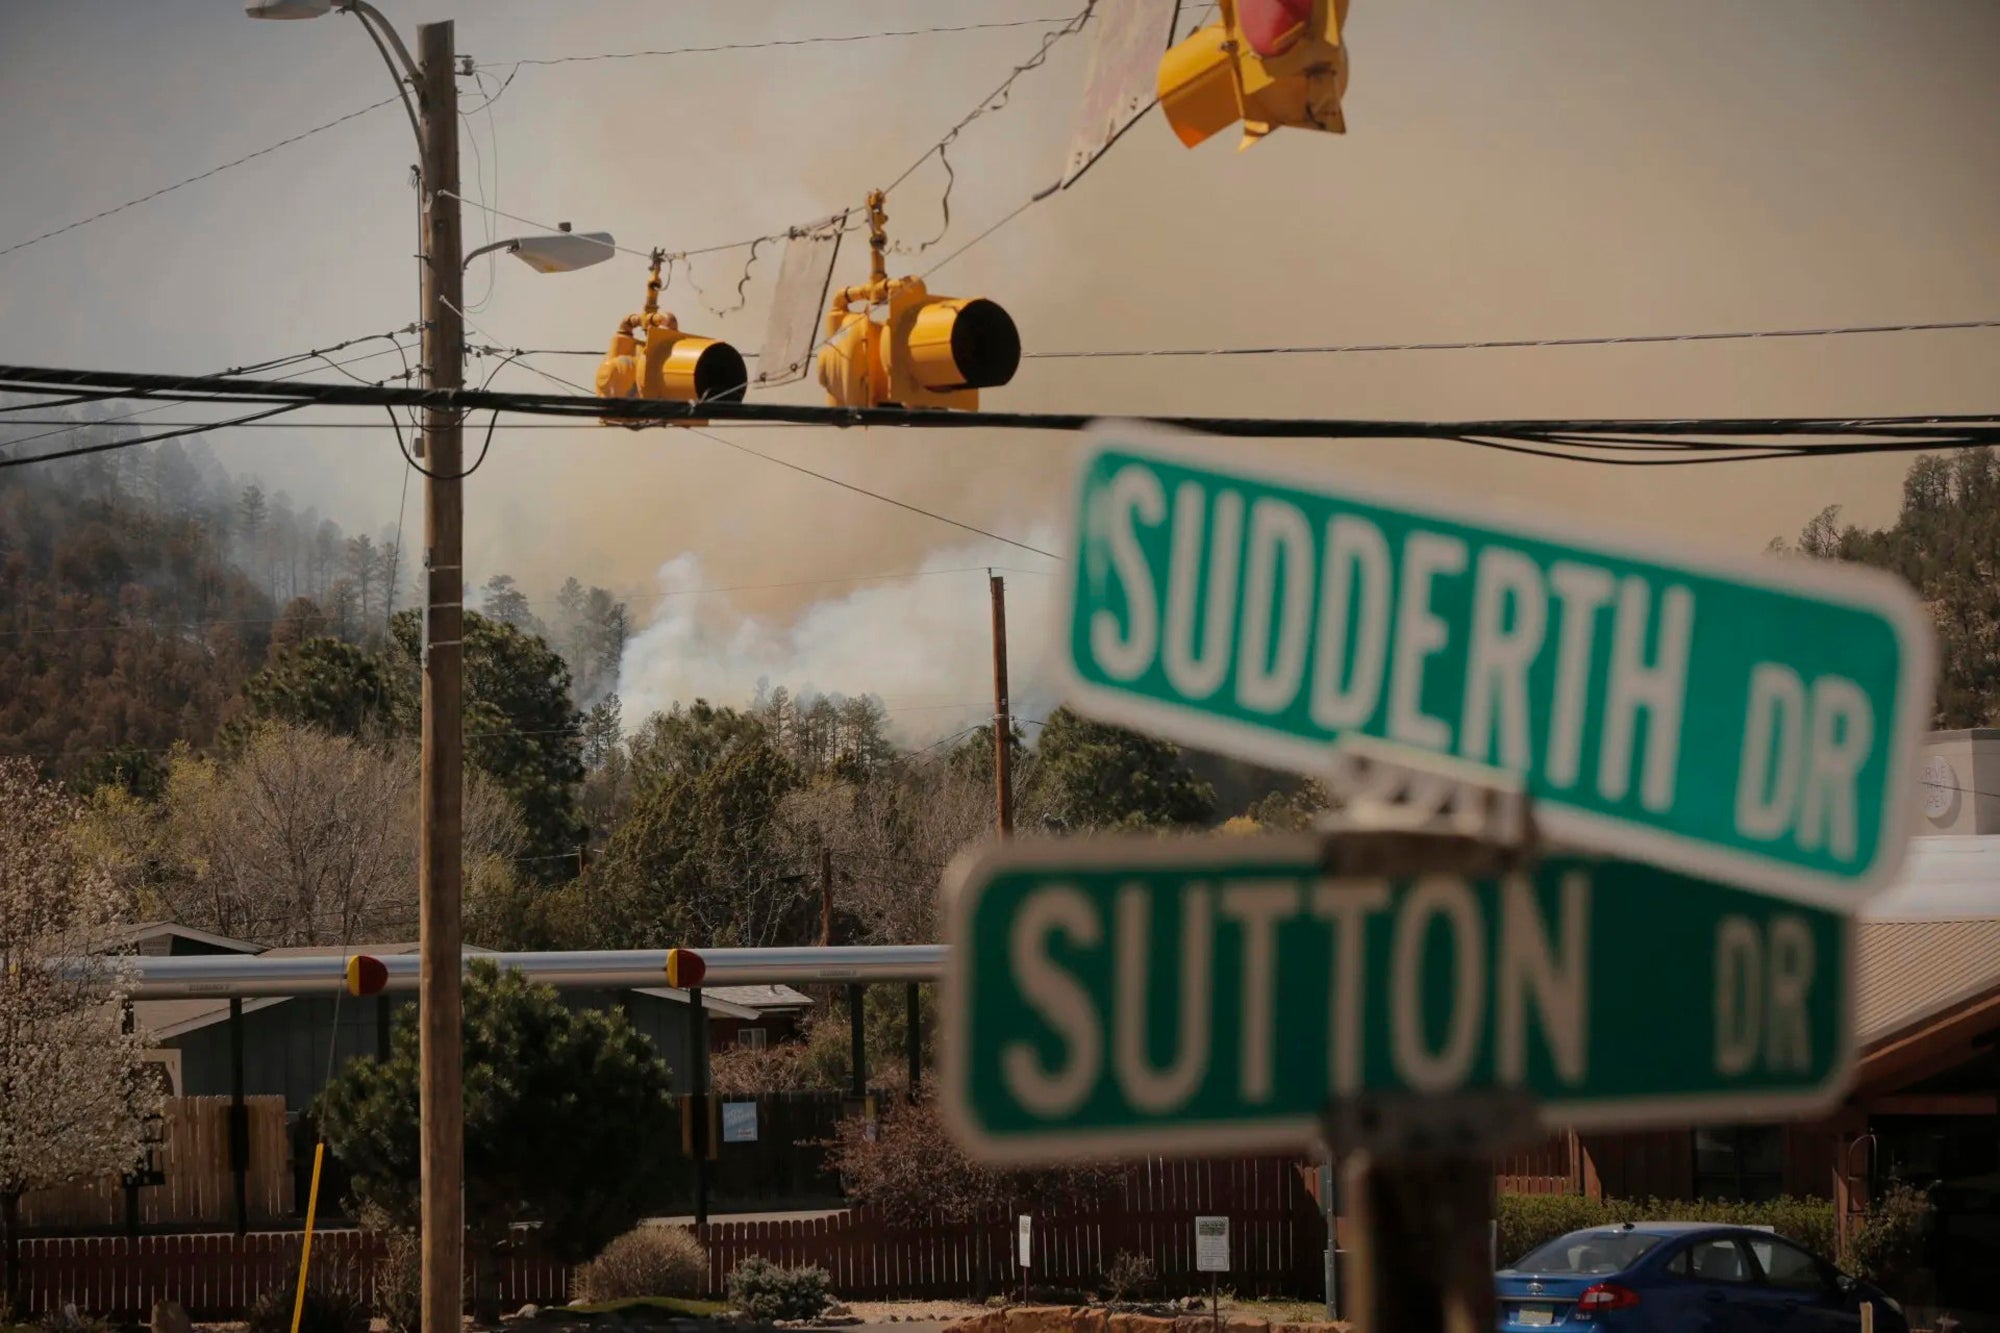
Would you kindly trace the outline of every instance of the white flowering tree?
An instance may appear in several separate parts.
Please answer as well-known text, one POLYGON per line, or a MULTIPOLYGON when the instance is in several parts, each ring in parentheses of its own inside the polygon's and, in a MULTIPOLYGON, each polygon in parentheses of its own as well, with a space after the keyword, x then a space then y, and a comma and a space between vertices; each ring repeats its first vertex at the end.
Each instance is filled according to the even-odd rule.
POLYGON ((121 1173, 139 1164, 145 1118, 156 1109, 157 1088, 142 1072, 143 1038, 123 1023, 125 973, 108 948, 121 917, 120 894, 113 880, 83 852, 76 837, 80 808, 66 793, 39 780, 31 763, 0 758, 0 1232, 5 1271, 0 1274, 0 1304, 15 1304, 20 1288, 18 1202, 22 1193, 121 1173))

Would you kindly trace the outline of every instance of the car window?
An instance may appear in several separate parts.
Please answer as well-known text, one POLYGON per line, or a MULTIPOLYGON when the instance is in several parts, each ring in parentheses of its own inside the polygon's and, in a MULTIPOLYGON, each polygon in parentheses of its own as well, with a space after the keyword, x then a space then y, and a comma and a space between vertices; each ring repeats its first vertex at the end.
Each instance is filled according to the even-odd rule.
POLYGON ((1593 1230, 1573 1233, 1543 1245, 1516 1263, 1511 1271, 1551 1275, 1603 1275, 1622 1272, 1660 1242, 1660 1237, 1643 1233, 1593 1230))
POLYGON ((1671 1275, 1684 1278, 1690 1276, 1690 1253, 1688 1249, 1683 1248, 1671 1256, 1665 1265, 1665 1271, 1671 1275))
POLYGON ((1690 1247, 1688 1254, 1693 1277, 1701 1281, 1739 1283, 1751 1281, 1752 1276, 1741 1247, 1733 1239, 1699 1241, 1690 1247))
POLYGON ((1822 1290, 1826 1285, 1825 1276, 1818 1261, 1806 1251, 1780 1240, 1755 1239, 1748 1243, 1767 1281, 1772 1285, 1797 1290, 1822 1290))

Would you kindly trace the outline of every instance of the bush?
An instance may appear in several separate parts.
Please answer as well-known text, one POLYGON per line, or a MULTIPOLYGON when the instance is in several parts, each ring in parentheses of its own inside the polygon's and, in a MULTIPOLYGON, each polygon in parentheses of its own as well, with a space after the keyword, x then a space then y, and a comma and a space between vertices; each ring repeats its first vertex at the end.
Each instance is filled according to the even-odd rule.
POLYGON ((612 1241, 601 1254, 582 1267, 577 1274, 577 1295, 592 1304, 638 1297, 701 1297, 708 1288, 709 1263, 706 1249, 692 1233, 679 1227, 643 1226, 612 1241))
POLYGON ((726 1281, 731 1306, 752 1318, 767 1320, 812 1318, 822 1312, 831 1301, 830 1280, 826 1270, 816 1267, 787 1268, 776 1265, 761 1257, 753 1256, 739 1263, 726 1281))
POLYGON ((388 1333, 419 1333, 421 1322, 421 1244, 418 1232, 398 1225, 387 1211, 375 1205, 349 1200, 346 1209, 364 1231, 381 1237, 385 1251, 374 1263, 375 1315, 383 1320, 388 1333))
POLYGON ((1123 1179, 1123 1169, 1114 1165, 1085 1163, 1044 1170, 997 1170, 969 1160, 945 1128, 928 1091, 916 1102, 893 1101, 882 1110, 878 1133, 871 1139, 858 1117, 840 1121, 827 1159, 849 1200, 875 1208, 892 1225, 915 1226, 934 1220, 966 1221, 1000 1207, 1013 1206, 1026 1213, 1089 1205, 1112 1191, 1123 1179))
POLYGON ((1932 1219, 1932 1205, 1927 1193, 1902 1183, 1892 1184, 1863 1217, 1852 1238, 1848 1260, 1857 1275, 1896 1296, 1911 1291, 1925 1263, 1925 1251, 1932 1219))
POLYGON ((1150 1257, 1121 1250, 1117 1252, 1103 1274, 1103 1284, 1108 1302, 1115 1304, 1121 1304, 1132 1298, 1141 1296, 1158 1281, 1158 1268, 1150 1257))
POLYGON ((46 1312, 39 1321, 39 1328, 45 1333, 111 1333, 111 1325, 104 1319, 82 1313, 72 1304, 66 1304, 61 1309, 46 1312))
POLYGON ((1832 1257, 1835 1238, 1834 1212, 1831 1202, 1786 1197, 1764 1203, 1724 1201, 1598 1200, 1576 1195, 1502 1195, 1499 1202, 1499 1260, 1504 1265, 1514 1262, 1540 1245, 1576 1229, 1629 1221, 1693 1221, 1745 1226, 1766 1226, 1820 1254, 1832 1257))
MULTIPOLYGON (((345 1290, 308 1284, 299 1329, 301 1333, 368 1333, 371 1318, 367 1307, 357 1296, 345 1290)), ((250 1333, 291 1333, 297 1289, 289 1286, 266 1291, 251 1305, 246 1322, 250 1333)))

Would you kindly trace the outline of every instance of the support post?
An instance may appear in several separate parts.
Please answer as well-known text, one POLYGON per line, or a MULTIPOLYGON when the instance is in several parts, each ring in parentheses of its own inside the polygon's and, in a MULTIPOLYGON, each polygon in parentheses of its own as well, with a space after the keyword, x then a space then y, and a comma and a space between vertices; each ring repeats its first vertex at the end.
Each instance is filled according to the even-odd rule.
POLYGON ((905 993, 906 1011, 906 1049, 908 1094, 913 1101, 918 1094, 922 1076, 922 1036, 919 983, 906 983, 905 993))
POLYGON ((833 884, 832 855, 829 847, 821 845, 819 859, 820 923, 820 946, 825 947, 833 945, 833 884))
POLYGON ((231 1102, 229 1116, 229 1144, 232 1179, 235 1228, 238 1236, 246 1235, 248 1228, 248 1205, 247 1176, 249 1161, 249 1128, 245 1092, 245 1049, 242 998, 233 996, 229 1002, 228 1020, 231 1070, 231 1102))
MULTIPOLYGON (((1485 1333, 1497 1325, 1493 1279, 1494 1155, 1545 1138, 1533 1099, 1513 1089, 1490 1089, 1440 1096, 1363 1094, 1331 1102, 1323 1120, 1325 1147, 1343 1158, 1343 1202, 1354 1226, 1348 1287, 1348 1317, 1362 1333, 1485 1333)), ((1502 781, 1470 783, 1455 776, 1428 778, 1398 758, 1387 762, 1388 785, 1358 783, 1378 761, 1355 755, 1336 774, 1357 783, 1360 797, 1323 823, 1325 872, 1332 883, 1436 874, 1484 880, 1517 872, 1535 859, 1537 836, 1529 802, 1518 786, 1502 781)), ((1330 1215, 1328 1295, 1333 1295, 1330 1215)))
POLYGON ((689 1060, 693 1096, 689 1104, 691 1114, 698 1118, 690 1141, 694 1146, 694 1215, 697 1228, 704 1228, 708 1223, 709 1161, 706 1139, 708 1083, 708 1027, 701 987, 697 986, 688 990, 689 1012, 689 1060))
POLYGON ((1008 675, 1004 578, 989 574, 992 614, 995 703, 994 725, 997 828, 1002 839, 1011 836, 1013 825, 1013 797, 1011 781, 1011 751, 1012 731, 1008 675))
POLYGON ((392 1042, 392 1018, 390 997, 386 994, 378 994, 374 999, 375 1043, 377 1059, 385 1062, 390 1058, 392 1042))
MULTIPOLYGON (((461 954, 462 794, 462 446, 459 413, 440 406, 426 410, 424 429, 425 578, 422 647, 420 851, 420 1026, 421 1333, 459 1333, 463 1311, 463 1143, 461 954)), ((453 24, 447 20, 418 26, 424 225, 422 357, 426 387, 451 391, 462 387, 463 349, 458 109, 453 24)))
POLYGON ((1330 1107, 1326 1123, 1327 1141, 1351 1148, 1346 1160, 1347 1199, 1356 1225, 1351 1314, 1361 1333, 1484 1333, 1496 1326, 1490 1227, 1494 1200, 1493 1153, 1518 1143, 1532 1142, 1541 1130, 1532 1101, 1515 1093, 1493 1092, 1444 1098, 1362 1097, 1330 1107))
POLYGON ((857 1101, 867 1096, 867 1077, 864 1018, 865 984, 850 981, 846 989, 850 1034, 850 1093, 857 1101))
POLYGON ((1326 1241, 1323 1258, 1324 1266, 1324 1300, 1326 1321, 1332 1323, 1339 1318, 1337 1212, 1334 1196, 1334 1170, 1330 1157, 1319 1166, 1320 1200, 1326 1225, 1326 1241))
MULTIPOLYGON (((140 1164, 136 1163, 126 1171, 123 1181, 123 1205, 125 1233, 130 1238, 136 1239, 140 1232, 139 1175, 140 1164)), ((128 998, 120 1000, 121 1018, 121 1032, 128 1035, 134 1032, 136 1024, 133 1002, 128 998)))

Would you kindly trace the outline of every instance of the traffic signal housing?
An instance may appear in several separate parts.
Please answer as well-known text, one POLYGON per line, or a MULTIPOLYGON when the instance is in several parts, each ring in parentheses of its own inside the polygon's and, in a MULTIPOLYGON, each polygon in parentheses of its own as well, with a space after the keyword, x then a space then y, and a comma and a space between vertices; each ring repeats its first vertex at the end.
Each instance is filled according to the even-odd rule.
POLYGON ((823 345, 817 356, 817 376, 832 405, 859 408, 891 407, 978 410, 979 390, 1007 385, 1019 368, 1022 344, 1011 316, 992 299, 934 296, 920 277, 888 278, 884 260, 886 239, 880 191, 869 197, 872 257, 871 281, 834 292, 826 316, 823 345), (879 307, 886 313, 880 322, 870 313, 879 307))
MULTIPOLYGON (((742 401, 748 387, 747 367, 743 356, 727 342, 682 332, 673 313, 655 311, 628 317, 615 334, 595 379, 599 398, 642 398, 694 403, 742 401)), ((695 420, 652 422, 606 418, 606 423, 638 428, 651 424, 706 424, 695 420)))
MULTIPOLYGON (((654 250, 643 310, 624 318, 595 374, 598 398, 642 398, 693 403, 742 401, 749 384, 744 356, 726 342, 682 332, 673 313, 658 310, 665 252, 654 250)), ((604 417, 603 423, 637 429, 650 424, 703 425, 707 422, 692 419, 652 422, 604 417)))
POLYGON ((1340 35, 1347 11, 1347 0, 1219 0, 1220 18, 1168 50, 1159 67, 1157 90, 1164 115, 1183 144, 1192 147, 1240 120, 1244 126, 1243 149, 1281 126, 1345 133, 1341 102, 1348 80, 1347 52, 1340 35))

